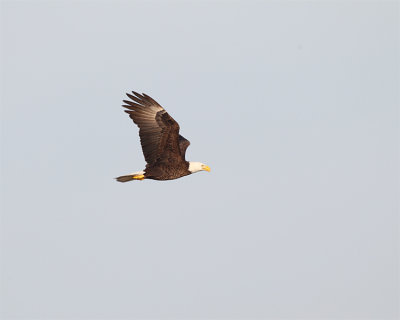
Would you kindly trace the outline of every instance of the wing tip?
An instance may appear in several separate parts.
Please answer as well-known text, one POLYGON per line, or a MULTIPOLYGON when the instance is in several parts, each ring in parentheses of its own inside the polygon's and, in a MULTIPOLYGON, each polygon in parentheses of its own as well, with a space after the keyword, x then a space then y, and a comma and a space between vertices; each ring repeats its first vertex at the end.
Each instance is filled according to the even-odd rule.
POLYGON ((138 97, 138 98, 143 99, 144 97, 140 94, 138 92, 132 91, 132 93, 138 97))

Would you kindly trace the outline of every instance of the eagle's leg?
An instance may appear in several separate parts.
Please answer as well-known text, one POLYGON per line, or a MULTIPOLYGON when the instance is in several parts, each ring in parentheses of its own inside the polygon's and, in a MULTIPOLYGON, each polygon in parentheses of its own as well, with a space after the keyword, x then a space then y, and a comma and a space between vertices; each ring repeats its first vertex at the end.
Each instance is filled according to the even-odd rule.
POLYGON ((144 180, 145 177, 142 173, 141 175, 137 175, 133 176, 133 179, 136 180, 144 180))

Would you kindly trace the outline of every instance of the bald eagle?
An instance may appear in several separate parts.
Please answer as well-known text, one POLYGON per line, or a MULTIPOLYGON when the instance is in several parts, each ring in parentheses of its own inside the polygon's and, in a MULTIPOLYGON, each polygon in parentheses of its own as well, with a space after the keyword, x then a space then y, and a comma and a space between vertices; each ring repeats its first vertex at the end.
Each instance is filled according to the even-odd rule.
POLYGON ((211 171, 208 166, 200 162, 189 162, 185 160, 185 154, 190 142, 179 134, 180 127, 176 121, 166 112, 164 108, 148 95, 139 93, 132 91, 133 95, 126 93, 131 100, 122 100, 125 104, 121 106, 129 109, 125 111, 139 128, 139 134, 144 157, 147 164, 143 171, 136 172, 115 178, 118 182, 125 182, 135 180, 151 179, 156 180, 170 180, 179 178, 200 171, 211 171))

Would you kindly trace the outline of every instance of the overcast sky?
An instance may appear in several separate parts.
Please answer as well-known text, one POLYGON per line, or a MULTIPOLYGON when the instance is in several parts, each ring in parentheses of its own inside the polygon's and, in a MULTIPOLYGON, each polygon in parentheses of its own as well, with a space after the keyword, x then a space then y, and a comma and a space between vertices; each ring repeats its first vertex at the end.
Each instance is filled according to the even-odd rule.
POLYGON ((148 1, 1 1, 1 242, 1 300, 3 319, 275 319, 399 319, 399 307, 399 3, 395 1, 148 1), (187 154, 188 160, 206 162, 212 169, 171 182, 137 181, 121 184, 112 178, 145 168, 136 127, 120 107, 126 91, 146 92, 161 104, 180 124, 181 134, 191 141, 187 154))

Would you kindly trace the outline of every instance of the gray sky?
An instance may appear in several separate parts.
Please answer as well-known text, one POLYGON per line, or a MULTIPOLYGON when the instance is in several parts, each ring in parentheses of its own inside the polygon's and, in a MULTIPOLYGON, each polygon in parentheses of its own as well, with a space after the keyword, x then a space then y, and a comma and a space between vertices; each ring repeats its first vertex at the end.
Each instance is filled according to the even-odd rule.
POLYGON ((122 1, 1 1, 1 130, 1 198, 1 293, 3 319, 190 319, 288 318, 295 319, 398 319, 399 301, 399 3, 394 1, 267 2, 257 1, 148 2, 122 1), (145 168, 136 128, 120 106, 125 92, 132 90, 146 93, 157 99, 180 124, 182 134, 191 141, 186 158, 208 164, 212 170, 169 182, 146 181, 121 184, 112 178, 145 168))

